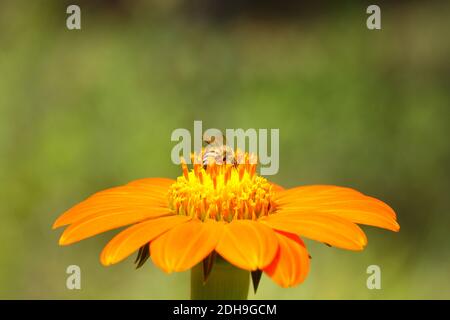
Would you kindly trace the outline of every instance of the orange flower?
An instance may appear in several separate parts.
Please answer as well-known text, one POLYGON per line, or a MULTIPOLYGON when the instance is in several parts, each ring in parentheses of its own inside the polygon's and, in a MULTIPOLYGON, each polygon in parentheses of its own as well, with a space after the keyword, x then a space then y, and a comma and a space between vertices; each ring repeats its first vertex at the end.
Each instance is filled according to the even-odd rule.
POLYGON ((174 180, 162 178, 150 178, 133 181, 125 185, 98 192, 70 209, 57 219, 53 227, 68 226, 61 236, 59 245, 68 245, 109 230, 131 225, 113 238, 102 251, 100 259, 102 264, 106 266, 119 262, 137 250, 148 245, 151 258, 156 265, 166 272, 182 271, 190 269, 214 252, 235 266, 250 271, 262 270, 282 287, 293 286, 303 282, 309 270, 309 256, 305 245, 298 235, 325 243, 331 246, 351 250, 362 250, 367 243, 366 236, 357 223, 398 231, 399 227, 394 211, 381 201, 349 188, 325 185, 301 186, 286 190, 256 174, 256 164, 249 163, 247 155, 245 163, 236 165, 210 163, 206 168, 194 163, 192 171, 183 163, 183 175, 174 180))

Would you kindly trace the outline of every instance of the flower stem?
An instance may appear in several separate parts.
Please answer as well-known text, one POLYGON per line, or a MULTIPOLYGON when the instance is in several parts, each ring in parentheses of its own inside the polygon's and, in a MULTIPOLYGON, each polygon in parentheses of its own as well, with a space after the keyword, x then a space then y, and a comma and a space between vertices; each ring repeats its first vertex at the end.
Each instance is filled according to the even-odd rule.
POLYGON ((200 263, 191 269, 191 300, 247 300, 250 281, 249 272, 238 268, 232 265, 219 256, 217 256, 213 267, 208 277, 206 282, 204 282, 203 264, 200 263))

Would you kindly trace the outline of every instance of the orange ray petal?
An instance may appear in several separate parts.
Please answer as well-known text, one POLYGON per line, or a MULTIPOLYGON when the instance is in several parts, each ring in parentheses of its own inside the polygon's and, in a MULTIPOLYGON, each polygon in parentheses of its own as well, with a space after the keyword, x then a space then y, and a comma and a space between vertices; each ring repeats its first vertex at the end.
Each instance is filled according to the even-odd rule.
POLYGON ((305 197, 323 197, 321 196, 327 197, 330 193, 343 195, 350 194, 354 195, 358 194, 363 195, 362 193, 356 190, 349 188, 330 185, 309 185, 307 186, 301 186, 289 189, 284 190, 284 191, 277 194, 277 199, 283 199, 291 197, 296 197, 300 196, 305 197))
POLYGON ((155 215, 163 209, 168 207, 167 195, 168 187, 160 184, 159 179, 146 179, 148 184, 144 185, 141 181, 141 179, 124 186, 117 187, 101 191, 93 195, 70 209, 60 216, 54 223, 53 228, 57 228, 66 225, 85 219, 87 217, 95 215, 106 214, 113 210, 128 209, 133 209, 136 211, 140 211, 154 208, 155 215), (149 183, 153 180, 153 184, 149 183))
POLYGON ((388 205, 377 199, 365 195, 353 189, 333 186, 305 186, 288 190, 282 193, 278 194, 277 204, 278 208, 277 214, 290 213, 305 214, 303 213, 317 212, 327 214, 332 214, 347 219, 351 222, 375 226, 395 231, 399 231, 399 226, 396 220, 396 214, 388 205))
POLYGON ((258 222, 249 220, 233 220, 232 222, 225 225, 222 237, 215 250, 226 260, 240 268, 253 271, 258 269, 262 269, 272 262, 278 248, 278 242, 274 231, 268 227, 258 222))
POLYGON ((275 183, 271 182, 269 183, 273 186, 273 190, 276 192, 280 192, 285 190, 285 188, 280 185, 279 185, 275 183))
POLYGON ((93 236, 103 232, 156 217, 168 216, 174 214, 167 208, 141 208, 138 210, 132 207, 128 208, 124 207, 125 208, 112 209, 88 216, 87 217, 72 224, 64 231, 60 238, 59 243, 61 245, 68 245, 73 243, 93 236))
POLYGON ((211 220, 203 222, 197 219, 195 219, 177 226, 152 241, 150 245, 151 258, 155 264, 167 273, 184 271, 192 267, 201 261, 214 250, 221 235, 224 223, 211 220))
POLYGON ((299 237, 295 235, 283 232, 275 232, 278 239, 279 247, 277 254, 270 265, 265 268, 264 271, 267 275, 271 277, 273 281, 283 287, 288 287, 298 285, 304 281, 309 271, 310 263, 310 259, 305 245, 299 237))
POLYGON ((136 186, 159 186, 165 189, 166 189, 172 184, 176 181, 175 180, 166 178, 144 178, 140 179, 134 180, 128 183, 127 185, 136 186))
POLYGON ((367 243, 367 239, 363 231, 355 224, 345 219, 333 215, 314 212, 313 213, 297 214, 273 214, 267 217, 264 217, 259 220, 262 223, 266 224, 274 229, 296 234, 337 247, 350 250, 362 250, 367 243))
POLYGON ((114 237, 103 250, 100 257, 101 263, 106 266, 117 263, 126 258, 136 250, 165 232, 170 229, 182 223, 189 221, 192 218, 185 216, 177 215, 173 216, 153 219, 148 221, 141 222, 126 229, 114 237))

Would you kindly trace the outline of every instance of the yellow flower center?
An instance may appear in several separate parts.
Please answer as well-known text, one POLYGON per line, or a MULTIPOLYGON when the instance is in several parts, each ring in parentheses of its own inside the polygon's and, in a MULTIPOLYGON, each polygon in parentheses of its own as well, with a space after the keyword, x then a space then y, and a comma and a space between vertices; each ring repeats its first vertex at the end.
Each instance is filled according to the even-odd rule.
POLYGON ((196 217, 202 220, 209 219, 228 222, 234 219, 248 219, 255 220, 262 216, 266 216, 275 211, 275 207, 273 186, 264 178, 256 174, 256 164, 252 164, 248 163, 234 165, 230 164, 208 164, 205 169, 199 164, 194 164, 194 168, 189 171, 186 164, 182 163, 183 173, 169 189, 169 206, 176 214, 196 217))

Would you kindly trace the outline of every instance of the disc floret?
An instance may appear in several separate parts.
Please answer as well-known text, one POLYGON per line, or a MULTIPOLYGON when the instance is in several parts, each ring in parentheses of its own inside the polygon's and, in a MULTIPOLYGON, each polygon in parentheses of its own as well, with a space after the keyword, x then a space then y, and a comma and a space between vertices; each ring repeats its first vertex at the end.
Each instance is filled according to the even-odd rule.
POLYGON ((169 208, 178 214, 190 216, 203 220, 208 219, 229 222, 235 219, 246 219, 255 220, 262 216, 269 215, 275 211, 274 193, 273 186, 263 177, 256 175, 256 163, 247 162, 242 164, 216 164, 213 159, 204 167, 199 164, 194 164, 190 172, 186 164, 182 162, 183 173, 169 189, 169 208))

